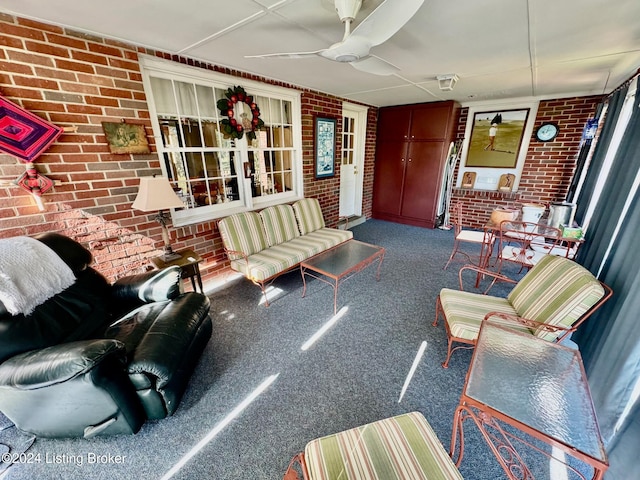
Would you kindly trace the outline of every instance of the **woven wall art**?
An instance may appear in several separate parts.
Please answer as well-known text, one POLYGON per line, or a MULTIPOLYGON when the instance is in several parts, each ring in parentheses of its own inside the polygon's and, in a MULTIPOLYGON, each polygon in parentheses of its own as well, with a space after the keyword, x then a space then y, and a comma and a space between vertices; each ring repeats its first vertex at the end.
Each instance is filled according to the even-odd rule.
POLYGON ((28 164, 33 161, 50 146, 63 131, 63 129, 48 122, 4 98, 0 95, 0 150, 17 157, 28 164))

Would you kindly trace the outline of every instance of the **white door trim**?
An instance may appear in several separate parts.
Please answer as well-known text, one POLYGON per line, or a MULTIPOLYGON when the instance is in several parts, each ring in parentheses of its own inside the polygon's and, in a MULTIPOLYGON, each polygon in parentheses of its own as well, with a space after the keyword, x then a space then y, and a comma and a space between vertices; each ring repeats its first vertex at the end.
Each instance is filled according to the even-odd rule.
POLYGON ((342 117, 348 114, 356 119, 354 135, 354 165, 356 170, 355 189, 355 215, 362 215, 363 186, 364 180, 364 164, 368 110, 367 106, 353 104, 347 102, 343 102, 342 109, 342 117))

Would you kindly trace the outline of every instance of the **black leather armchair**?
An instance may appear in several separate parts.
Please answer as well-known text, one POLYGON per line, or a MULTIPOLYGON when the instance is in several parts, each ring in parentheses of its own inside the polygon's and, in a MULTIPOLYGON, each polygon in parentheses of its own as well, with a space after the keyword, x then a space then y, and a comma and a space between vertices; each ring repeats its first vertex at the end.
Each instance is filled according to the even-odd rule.
POLYGON ((29 315, 10 315, 0 301, 0 410, 23 431, 46 437, 65 437, 136 433, 147 419, 159 419, 175 413, 190 377, 211 335, 212 330, 208 297, 194 292, 182 293, 179 267, 122 278, 112 285, 90 266, 92 254, 73 239, 49 232, 36 238, 56 252, 76 275, 75 283, 40 305, 29 315))

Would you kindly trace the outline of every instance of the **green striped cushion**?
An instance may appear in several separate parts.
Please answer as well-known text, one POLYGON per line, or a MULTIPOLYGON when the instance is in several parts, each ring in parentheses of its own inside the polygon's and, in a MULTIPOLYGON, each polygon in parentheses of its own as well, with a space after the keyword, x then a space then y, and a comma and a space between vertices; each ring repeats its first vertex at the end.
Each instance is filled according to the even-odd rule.
POLYGON ((277 274, 281 273, 298 264, 310 255, 308 251, 300 246, 288 246, 289 242, 285 244, 273 246, 252 255, 248 257, 248 265, 244 259, 240 259, 231 261, 231 268, 236 271, 240 272, 251 280, 261 282, 267 280, 277 274))
POLYGON ((311 441, 305 447, 305 458, 309 480, 440 480, 451 479, 462 480, 462 477, 431 427, 421 413, 413 412, 383 420, 311 441))
POLYGON ((325 227, 325 223, 320 205, 317 199, 313 198, 299 200, 293 204, 293 206, 298 223, 299 230, 302 235, 312 232, 321 228, 325 227))
POLYGON ((342 230, 330 228, 322 228, 307 234, 303 238, 316 242, 323 246, 322 250, 328 249, 352 238, 353 238, 353 233, 349 230, 342 230))
MULTIPOLYGON (((444 288, 439 295, 445 318, 452 336, 472 341, 476 341, 482 321, 487 313, 498 312, 513 315, 518 315, 507 299, 499 297, 495 297, 469 292, 455 290, 444 288)), ((529 329, 510 322, 509 325, 516 329, 532 334, 529 329)))
MULTIPOLYGON (((218 223, 221 236, 225 249, 242 252, 247 255, 251 255, 264 249, 267 248, 267 244, 264 231, 260 217, 256 212, 244 212, 221 219, 218 223)), ((230 254, 228 259, 233 260, 240 258, 242 256, 230 254)))
MULTIPOLYGON (((570 327, 592 306, 600 300, 604 294, 604 289, 595 277, 585 268, 571 260, 561 257, 547 255, 538 262, 513 289, 509 295, 508 299, 520 316, 529 319, 549 324, 570 327)), ((543 329, 538 329, 534 334, 547 340, 554 340, 560 334, 547 332, 543 329)))
POLYGON ((271 246, 280 244, 292 239, 300 235, 298 229, 293 209, 290 205, 285 204, 266 208, 259 213, 262 220, 268 245, 271 246))

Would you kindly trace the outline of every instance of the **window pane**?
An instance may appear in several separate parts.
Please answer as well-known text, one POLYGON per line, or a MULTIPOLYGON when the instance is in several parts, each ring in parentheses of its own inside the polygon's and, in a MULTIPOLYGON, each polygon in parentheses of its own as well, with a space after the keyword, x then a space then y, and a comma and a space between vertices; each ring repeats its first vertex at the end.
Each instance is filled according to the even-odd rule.
POLYGON ((184 142, 184 146, 189 147, 201 147, 202 145, 201 133, 198 119, 192 118, 186 118, 182 120, 182 130, 184 142))
POLYGON ((200 85, 196 85, 196 91, 198 108, 198 112, 201 117, 209 117, 214 119, 218 117, 216 117, 216 103, 213 90, 211 87, 200 85))
POLYGON ((159 121, 162 133, 163 145, 166 147, 179 147, 181 143, 179 136, 177 127, 178 123, 177 119, 173 119, 170 117, 161 117, 159 121))
POLYGON ((195 86, 190 83, 180 82, 176 81, 174 83, 179 115, 184 116, 197 116, 198 114, 195 91, 195 86))

